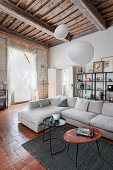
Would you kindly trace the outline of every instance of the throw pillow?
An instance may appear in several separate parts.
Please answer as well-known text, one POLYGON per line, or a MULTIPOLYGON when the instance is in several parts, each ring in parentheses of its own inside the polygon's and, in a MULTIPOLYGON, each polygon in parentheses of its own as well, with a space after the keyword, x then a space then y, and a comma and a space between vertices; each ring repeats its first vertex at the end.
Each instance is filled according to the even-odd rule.
POLYGON ((68 97, 67 99, 67 103, 69 107, 74 107, 75 105, 76 97, 68 97))
POLYGON ((88 109, 88 112, 93 112, 94 113, 101 114, 102 109, 103 101, 90 101, 88 109))
POLYGON ((56 96, 59 97, 61 99, 67 99, 67 96, 60 95, 56 96))
POLYGON ((58 106, 61 107, 67 107, 67 99, 60 99, 58 106))
POLYGON ((60 98, 58 97, 54 98, 51 98, 51 105, 54 106, 58 106, 58 105, 60 98))
POLYGON ((75 108, 82 111, 87 111, 89 103, 89 100, 88 100, 81 98, 77 98, 75 105, 75 108))
POLYGON ((43 100, 39 100, 39 103, 40 107, 44 107, 49 106, 49 101, 45 99, 43 100))
POLYGON ((40 107, 39 104, 39 100, 35 100, 37 101, 31 101, 28 103, 28 107, 29 109, 33 109, 39 107, 40 107))

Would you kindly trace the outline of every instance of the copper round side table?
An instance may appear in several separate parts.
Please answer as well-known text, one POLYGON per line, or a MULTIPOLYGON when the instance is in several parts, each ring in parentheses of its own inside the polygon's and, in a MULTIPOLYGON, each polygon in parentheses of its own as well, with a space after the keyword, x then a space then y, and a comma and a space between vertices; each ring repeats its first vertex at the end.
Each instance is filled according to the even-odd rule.
POLYGON ((99 147, 98 142, 97 140, 101 138, 102 134, 102 133, 99 129, 92 127, 82 127, 85 128, 89 129, 94 130, 94 137, 92 138, 79 135, 77 135, 77 132, 78 128, 73 129, 68 131, 64 134, 64 140, 68 142, 67 153, 67 155, 69 150, 70 144, 71 143, 75 143, 77 145, 76 156, 76 167, 77 165, 78 150, 79 144, 89 143, 95 141, 96 141, 97 148, 99 155, 99 157, 101 157, 99 147))

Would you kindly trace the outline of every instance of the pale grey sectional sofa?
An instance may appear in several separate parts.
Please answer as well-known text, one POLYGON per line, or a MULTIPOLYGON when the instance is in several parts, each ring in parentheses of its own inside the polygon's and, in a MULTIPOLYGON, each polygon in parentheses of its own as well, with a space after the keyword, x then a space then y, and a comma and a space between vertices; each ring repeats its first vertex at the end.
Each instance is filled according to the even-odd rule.
MULTIPOLYGON (((102 136, 107 138, 113 140, 113 103, 109 103, 100 101, 94 101, 90 100, 80 99, 79 103, 79 107, 77 104, 78 98, 76 101, 76 98, 69 98, 68 96, 67 100, 68 106, 66 107, 60 107, 56 105, 58 105, 58 101, 55 104, 55 102, 56 98, 47 100, 51 103, 47 106, 41 107, 39 107, 39 101, 35 101, 29 102, 29 105, 27 110, 24 110, 18 113, 18 118, 19 122, 25 125, 31 129, 36 132, 40 132, 40 131, 44 130, 43 121, 43 119, 47 117, 53 115, 51 114, 57 113, 61 114, 61 116, 65 118, 67 123, 73 125, 77 127, 80 127, 91 126, 99 128, 102 132, 103 133, 102 136)), ((59 97, 57 97, 57 101, 58 100, 60 100, 61 96, 59 97)))

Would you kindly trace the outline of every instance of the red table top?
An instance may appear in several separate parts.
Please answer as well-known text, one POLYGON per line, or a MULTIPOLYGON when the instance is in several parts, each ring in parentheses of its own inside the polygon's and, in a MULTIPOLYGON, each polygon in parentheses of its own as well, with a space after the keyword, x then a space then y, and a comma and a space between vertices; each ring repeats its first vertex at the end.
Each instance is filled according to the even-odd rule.
POLYGON ((88 143, 99 139, 100 137, 101 139, 102 133, 99 129, 92 127, 82 127, 85 128, 94 130, 94 137, 92 138, 79 135, 77 135, 77 132, 78 128, 73 129, 68 131, 64 134, 64 140, 68 141, 66 142, 75 143, 88 143))

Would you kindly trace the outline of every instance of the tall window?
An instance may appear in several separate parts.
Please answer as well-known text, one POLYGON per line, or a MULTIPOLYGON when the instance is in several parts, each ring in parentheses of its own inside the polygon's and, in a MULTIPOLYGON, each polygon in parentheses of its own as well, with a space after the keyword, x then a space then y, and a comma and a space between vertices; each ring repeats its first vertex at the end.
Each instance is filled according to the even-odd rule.
POLYGON ((32 99, 33 96, 33 99, 36 95, 37 83, 37 79, 36 62, 36 54, 29 52, 25 50, 15 48, 11 47, 8 47, 8 86, 10 102, 11 103, 15 102, 16 101, 12 101, 17 93, 18 94, 17 98, 20 95, 20 103, 22 99, 23 101, 25 96, 25 100, 27 100, 27 98, 26 98, 29 92, 29 99, 32 99), (24 93, 23 96, 21 96, 23 95, 19 93, 24 93))

